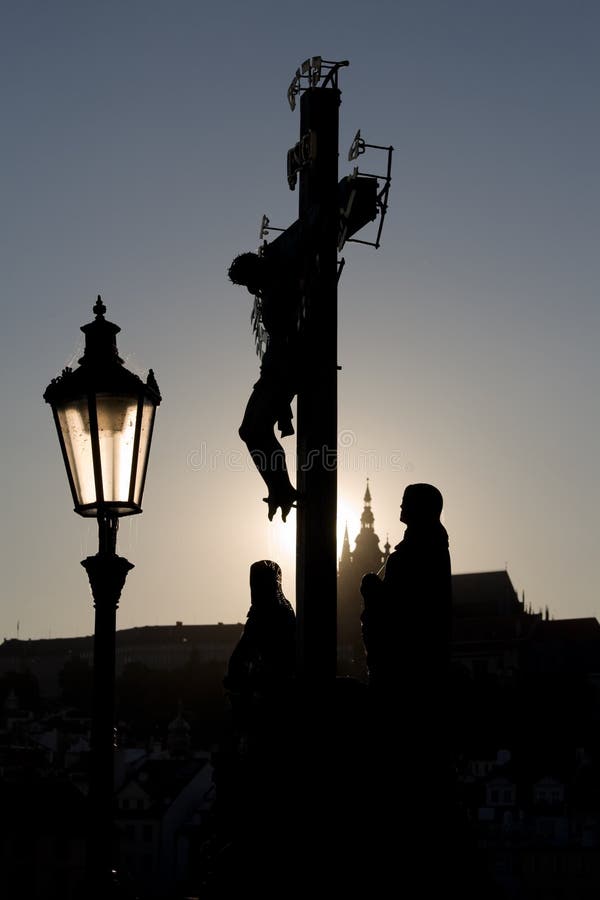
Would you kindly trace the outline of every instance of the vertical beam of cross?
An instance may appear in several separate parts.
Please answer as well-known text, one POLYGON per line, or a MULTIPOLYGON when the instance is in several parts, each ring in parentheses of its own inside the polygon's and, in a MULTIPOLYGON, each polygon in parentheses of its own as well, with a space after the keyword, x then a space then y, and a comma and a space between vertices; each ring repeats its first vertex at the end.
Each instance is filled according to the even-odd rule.
POLYGON ((300 104, 300 138, 312 132, 314 152, 312 161, 300 171, 299 218, 311 235, 305 290, 305 316, 301 332, 301 355, 297 413, 297 442, 298 488, 296 587, 300 672, 306 682, 315 686, 331 683, 335 677, 337 662, 336 612, 337 572, 336 522, 337 512, 337 330, 338 128, 340 92, 336 87, 311 87, 302 94, 300 104))

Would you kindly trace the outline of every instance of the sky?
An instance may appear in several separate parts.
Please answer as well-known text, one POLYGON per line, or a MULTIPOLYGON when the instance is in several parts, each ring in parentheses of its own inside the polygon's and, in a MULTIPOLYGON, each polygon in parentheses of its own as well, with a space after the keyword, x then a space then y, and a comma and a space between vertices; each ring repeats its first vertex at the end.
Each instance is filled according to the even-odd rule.
MULTIPOLYGON (((369 143, 395 146, 389 208, 380 249, 347 244, 339 294, 339 529, 347 522, 353 547, 368 476, 380 543, 400 541, 399 505, 405 484, 430 481, 443 491, 454 573, 507 569, 518 594, 559 618, 599 615, 598 533, 600 434, 598 403, 600 144, 597 104, 600 70, 600 6, 593 0, 333 0, 323 2, 163 0, 4 0, 0 5, 0 263, 1 565, 0 640, 92 634, 93 603, 81 559, 97 551, 96 523, 75 515, 51 415, 41 396, 50 379, 79 356, 97 293, 102 295, 109 319, 120 325, 119 348, 127 366, 142 375, 152 366, 164 397, 157 414, 142 515, 121 520, 118 551, 135 564, 122 594, 117 626, 243 621, 249 605, 248 568, 253 560, 273 557, 283 566, 285 593, 294 600, 294 521, 268 523, 262 483, 236 433, 259 366, 250 332, 251 297, 228 282, 225 272, 235 254, 258 247, 261 214, 283 228, 297 217, 297 195, 286 186, 286 154, 299 138, 299 112, 289 110, 285 93, 298 65, 309 56, 351 61, 340 77, 340 177, 353 169, 346 153, 358 128, 369 143)), ((366 171, 383 171, 384 158, 373 151, 361 160, 366 171)), ((290 459, 295 438, 285 439, 290 459)))

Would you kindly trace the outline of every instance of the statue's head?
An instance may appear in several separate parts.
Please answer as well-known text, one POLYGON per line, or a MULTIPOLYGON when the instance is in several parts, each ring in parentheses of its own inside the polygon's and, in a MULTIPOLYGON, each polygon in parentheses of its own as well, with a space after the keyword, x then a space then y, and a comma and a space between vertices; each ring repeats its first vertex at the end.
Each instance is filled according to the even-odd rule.
POLYGON ((261 286, 261 260, 257 253, 247 252, 236 256, 232 262, 228 270, 228 277, 233 284, 245 286, 253 294, 257 294, 261 286))
POLYGON ((273 599, 278 599, 282 591, 282 574, 280 566, 275 562, 271 560, 261 560, 252 564, 250 568, 250 580, 251 602, 255 606, 273 599))
POLYGON ((408 525, 419 524, 432 524, 439 521, 443 506, 443 498, 441 492, 432 485, 424 483, 417 483, 406 487, 402 500, 400 520, 408 525))

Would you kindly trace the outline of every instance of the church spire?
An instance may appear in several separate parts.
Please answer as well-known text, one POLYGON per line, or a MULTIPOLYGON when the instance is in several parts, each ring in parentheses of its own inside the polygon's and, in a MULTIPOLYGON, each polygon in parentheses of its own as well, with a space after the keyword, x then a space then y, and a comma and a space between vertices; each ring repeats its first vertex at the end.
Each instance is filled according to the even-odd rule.
POLYGON ((374 516, 372 512, 370 504, 372 499, 369 487, 369 480, 367 477, 367 484, 364 499, 365 504, 361 518, 362 530, 372 530, 374 523, 374 516))
POLYGON ((348 527, 347 523, 346 523, 341 554, 340 559, 340 566, 350 561, 351 557, 351 552, 348 531, 348 527))

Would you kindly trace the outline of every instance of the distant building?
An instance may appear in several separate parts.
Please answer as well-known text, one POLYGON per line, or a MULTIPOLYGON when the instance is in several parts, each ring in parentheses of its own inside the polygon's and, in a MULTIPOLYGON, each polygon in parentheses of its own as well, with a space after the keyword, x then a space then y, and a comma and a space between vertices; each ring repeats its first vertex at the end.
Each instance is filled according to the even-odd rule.
MULTIPOLYGON (((87 808, 90 774, 89 720, 71 718, 67 712, 56 712, 54 700, 46 705, 49 709, 35 715, 19 709, 15 693, 10 691, 0 711, 0 800, 3 815, 0 820, 0 862, 2 873, 2 900, 76 900, 85 895, 84 879, 87 808)), ((190 873, 196 866, 194 850, 200 843, 216 795, 210 753, 193 749, 190 726, 183 715, 181 701, 176 715, 164 730, 163 739, 149 741, 147 746, 119 749, 115 752, 115 816, 120 856, 118 865, 123 891, 118 897, 187 897, 190 873), (140 891, 129 893, 124 886, 133 882, 140 891)))
POLYGON ((472 676, 497 675, 510 678, 519 670, 522 648, 542 619, 541 613, 536 614, 528 612, 518 596, 506 571, 497 571, 452 575, 453 600, 453 660, 463 665, 472 676))
MULTIPOLYGON (((217 663, 225 665, 243 630, 243 624, 186 625, 177 621, 175 625, 161 626, 145 626, 116 631, 116 673, 118 677, 128 663, 141 663, 149 668, 171 670, 181 667, 194 658, 201 663, 217 663)), ((5 640, 0 647, 0 673, 29 671, 38 681, 42 695, 48 697, 58 696, 60 692, 58 676, 64 665, 71 659, 76 658, 93 663, 93 636, 36 640, 5 640)))
POLYGON ((173 889, 179 895, 184 889, 193 863, 190 854, 196 834, 203 824, 214 802, 213 769, 207 754, 192 754, 189 744, 189 728, 180 711, 169 727, 168 748, 134 761, 129 771, 116 792, 117 822, 122 865, 146 897, 159 897, 172 896, 173 889))
POLYGON ((508 681, 520 671, 541 675, 562 672, 591 674, 600 672, 600 623, 594 618, 551 620, 548 613, 527 611, 524 601, 520 601, 506 571, 497 571, 456 575, 452 576, 453 596, 453 660, 466 668, 472 676, 494 676, 508 681))

